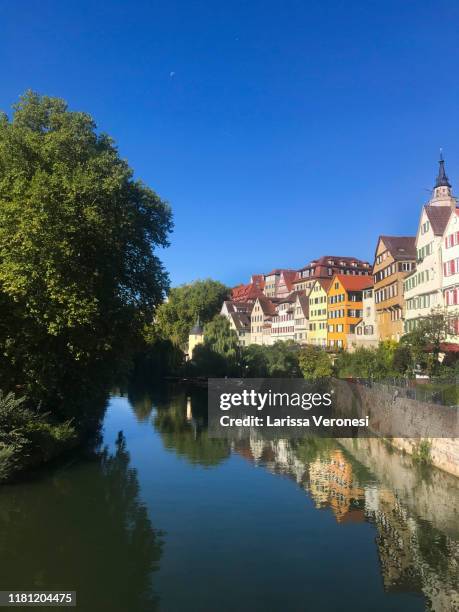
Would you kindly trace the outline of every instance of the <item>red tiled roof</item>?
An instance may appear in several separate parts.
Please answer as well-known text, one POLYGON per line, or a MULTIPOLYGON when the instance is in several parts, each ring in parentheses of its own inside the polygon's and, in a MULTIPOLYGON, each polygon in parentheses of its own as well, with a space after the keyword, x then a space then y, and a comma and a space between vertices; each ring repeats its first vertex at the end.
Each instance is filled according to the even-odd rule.
POLYGON ((359 291, 373 286, 373 281, 372 277, 367 276, 349 275, 343 275, 337 274, 333 276, 332 283, 334 279, 339 280, 345 289, 349 291, 359 291))
POLYGON ((298 274, 295 270, 284 270, 282 274, 287 288, 290 292, 291 291, 293 283, 296 278, 298 274))
POLYGON ((231 299, 236 302, 241 301, 255 300, 258 296, 263 295, 262 290, 258 286, 253 283, 249 283, 251 284, 241 285, 233 288, 231 292, 231 299))

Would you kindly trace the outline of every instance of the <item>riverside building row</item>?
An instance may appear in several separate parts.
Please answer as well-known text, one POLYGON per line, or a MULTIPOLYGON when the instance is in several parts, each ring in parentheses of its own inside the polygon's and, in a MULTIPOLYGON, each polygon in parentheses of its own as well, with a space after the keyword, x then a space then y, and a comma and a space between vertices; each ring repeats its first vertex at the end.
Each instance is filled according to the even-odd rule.
POLYGON ((381 340, 399 340, 403 334, 412 330, 420 319, 440 306, 448 314, 450 322, 450 334, 446 341, 459 346, 459 209, 446 173, 444 160, 441 155, 438 173, 430 200, 422 208, 416 236, 379 236, 375 250, 373 265, 354 257, 325 255, 298 270, 276 269, 266 274, 253 275, 248 284, 235 287, 230 298, 223 304, 221 314, 227 317, 232 328, 237 332, 241 345, 255 344, 270 345, 279 340, 292 340, 300 344, 310 344, 332 349, 376 346, 381 340))

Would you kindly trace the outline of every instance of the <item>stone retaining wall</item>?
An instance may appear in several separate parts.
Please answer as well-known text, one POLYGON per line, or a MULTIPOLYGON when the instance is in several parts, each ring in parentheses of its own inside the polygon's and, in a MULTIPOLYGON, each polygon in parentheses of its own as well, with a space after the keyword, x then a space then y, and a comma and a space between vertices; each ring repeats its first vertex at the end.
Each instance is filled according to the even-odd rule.
POLYGON ((426 403, 403 397, 397 388, 376 384, 368 386, 358 383, 335 379, 332 384, 336 395, 336 411, 343 415, 360 417, 369 416, 371 432, 378 436, 388 438, 393 446, 414 455, 422 449, 430 455, 430 460, 433 465, 459 478, 459 408, 426 403))

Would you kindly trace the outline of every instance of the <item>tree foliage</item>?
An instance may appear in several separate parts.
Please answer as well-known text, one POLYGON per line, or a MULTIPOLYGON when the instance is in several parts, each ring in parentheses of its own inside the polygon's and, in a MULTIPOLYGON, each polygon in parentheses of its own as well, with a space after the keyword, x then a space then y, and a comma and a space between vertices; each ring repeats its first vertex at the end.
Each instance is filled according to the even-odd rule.
POLYGON ((240 355, 240 350, 237 333, 231 328, 227 318, 217 314, 204 328, 204 343, 196 346, 193 352, 191 363, 188 366, 189 373, 194 373, 199 376, 210 376, 214 377, 233 376, 239 376, 241 372, 240 355))
POLYGON ((321 380, 333 375, 333 366, 329 356, 322 348, 309 345, 301 350, 299 356, 299 366, 304 378, 310 380, 321 380))
POLYGON ((291 378, 300 376, 300 371, 298 361, 298 346, 291 341, 278 341, 274 344, 269 346, 251 345, 244 348, 242 354, 242 369, 245 377, 261 378, 265 377, 278 378, 291 378))
POLYGON ((69 111, 63 100, 27 92, 16 106, 11 120, 4 113, 0 118, 0 350, 3 360, 0 376, 0 386, 8 390, 19 384, 29 398, 41 400, 55 409, 69 404, 65 399, 93 388, 95 380, 106 385, 121 357, 126 361, 157 304, 162 301, 168 286, 168 277, 154 249, 167 246, 172 225, 170 208, 156 193, 133 177, 133 171, 120 156, 111 137, 97 132, 95 122, 86 113, 69 111))
POLYGON ((453 313, 448 313, 441 308, 433 309, 428 316, 420 318, 416 323, 415 329, 403 336, 400 342, 406 347, 408 347, 412 358, 413 366, 418 367, 424 370, 430 375, 434 375, 440 373, 439 353, 441 352, 441 344, 445 342, 452 331, 452 327, 453 321, 459 317, 459 312, 453 313))
POLYGON ((239 356, 239 344, 238 337, 235 331, 230 327, 230 323, 226 317, 217 314, 210 322, 205 325, 204 330, 204 339, 205 343, 218 353, 227 359, 236 362, 239 356))
POLYGON ((210 279, 200 280, 171 289, 167 300, 158 308, 155 319, 155 323, 158 333, 183 349, 186 347, 190 330, 199 316, 202 325, 208 322, 220 311, 223 302, 229 295, 229 288, 217 281, 210 279))

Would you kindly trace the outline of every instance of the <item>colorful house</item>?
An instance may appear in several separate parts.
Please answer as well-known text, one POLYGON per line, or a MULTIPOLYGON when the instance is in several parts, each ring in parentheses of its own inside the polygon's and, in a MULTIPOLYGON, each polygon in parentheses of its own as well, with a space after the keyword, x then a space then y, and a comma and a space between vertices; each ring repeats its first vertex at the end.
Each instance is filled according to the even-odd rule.
POLYGON ((309 305, 309 320, 308 343, 316 346, 327 347, 327 326, 328 322, 327 309, 327 292, 331 283, 331 279, 316 279, 312 286, 308 297, 309 305))
POLYGON ((316 279, 331 279, 334 274, 355 275, 371 275, 372 270, 370 263, 358 259, 354 257, 325 255, 317 259, 313 260, 307 265, 299 270, 296 278, 293 283, 295 291, 304 291, 308 295, 316 279))
POLYGON ((269 344, 273 344, 279 340, 286 341, 295 339, 295 308, 296 296, 292 294, 292 296, 280 299, 275 305, 275 312, 271 318, 270 337, 271 335, 269 344))
POLYGON ((264 296, 260 296, 255 302, 251 314, 251 344, 270 344, 270 330, 272 318, 276 313, 274 302, 264 296))
POLYGON ((254 304, 251 302, 234 301, 226 300, 223 304, 220 314, 228 319, 231 328, 237 333, 240 345, 245 346, 251 344, 251 319, 250 317, 254 304))
POLYGON ((403 334, 403 322, 405 311, 405 302, 403 292, 403 281, 416 267, 416 237, 387 236, 383 235, 378 238, 373 268, 374 296, 377 316, 378 336, 379 340, 393 339, 398 341, 403 334))
POLYGON ((296 296, 294 306, 294 339, 297 343, 302 344, 308 343, 309 319, 309 299, 304 293, 295 293, 296 296))
POLYGON ((327 307, 328 311, 327 328, 327 343, 330 348, 347 348, 349 334, 354 334, 356 326, 363 317, 363 291, 372 286, 373 282, 372 278, 367 276, 357 276, 335 275, 332 280, 327 293, 328 300, 327 307))

